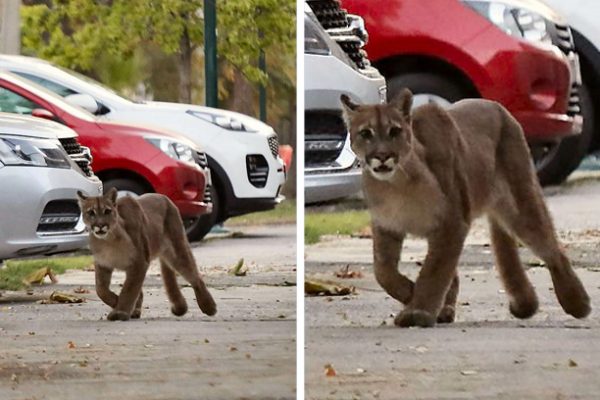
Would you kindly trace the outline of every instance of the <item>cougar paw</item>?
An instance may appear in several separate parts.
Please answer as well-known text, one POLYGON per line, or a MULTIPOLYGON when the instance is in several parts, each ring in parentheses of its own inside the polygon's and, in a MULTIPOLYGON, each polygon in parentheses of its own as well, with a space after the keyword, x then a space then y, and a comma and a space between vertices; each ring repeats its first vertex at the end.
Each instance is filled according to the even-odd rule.
POLYGON ((200 308, 203 313, 209 316, 211 316, 215 315, 217 311, 217 307, 215 302, 212 296, 208 295, 198 299, 197 302, 200 308))
POLYGON ((176 316, 181 316, 185 315, 188 310, 187 304, 183 303, 185 304, 176 305, 172 305, 171 310, 172 314, 176 316))
POLYGON ((455 307, 450 305, 445 305, 439 313, 437 317, 437 323, 450 323, 454 322, 455 318, 455 307))
POLYGON ((117 310, 113 310, 108 314, 107 319, 111 321, 115 321, 119 320, 122 321, 126 321, 130 319, 130 315, 126 312, 117 310))
POLYGON ((396 326, 403 327, 409 327, 413 326, 424 327, 431 327, 435 325, 436 321, 436 317, 427 311, 423 310, 406 308, 408 309, 405 309, 397 315, 394 322, 396 326))
POLYGON ((526 301, 519 301, 511 300, 509 304, 509 309, 512 315, 520 319, 526 319, 531 317, 537 312, 539 304, 537 299, 535 296, 534 298, 526 301))
POLYGON ((133 319, 138 319, 140 318, 142 313, 141 309, 137 309, 132 312, 131 317, 133 319))

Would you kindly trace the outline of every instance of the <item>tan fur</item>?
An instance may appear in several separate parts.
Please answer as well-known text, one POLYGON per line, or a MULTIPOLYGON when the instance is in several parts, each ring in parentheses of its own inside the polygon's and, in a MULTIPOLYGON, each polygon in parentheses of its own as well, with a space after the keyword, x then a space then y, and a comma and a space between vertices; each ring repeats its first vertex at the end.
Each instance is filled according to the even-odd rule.
POLYGON ((151 260, 160 258, 161 271, 173 314, 180 316, 187 312, 187 305, 176 279, 176 271, 193 287, 198 305, 205 314, 213 316, 216 312, 216 304, 207 289, 198 271, 188 242, 184 230, 180 214, 171 200, 161 194, 147 194, 135 199, 129 196, 116 200, 117 193, 114 188, 102 197, 86 197, 79 191, 79 201, 84 221, 90 233, 90 246, 95 260, 96 290, 101 300, 114 309, 106 317, 110 320, 127 320, 131 318, 140 318, 143 299, 142 286, 151 260), (119 296, 110 290, 110 280, 114 269, 126 271, 126 278, 119 296))
POLYGON ((499 103, 483 100, 462 100, 445 110, 434 104, 423 105, 411 112, 412 94, 406 89, 394 102, 382 105, 356 105, 343 95, 344 115, 350 131, 352 148, 363 165, 363 188, 372 219, 374 251, 374 271, 377 280, 390 295, 407 306, 395 319, 398 326, 432 326, 436 322, 453 322, 458 288, 457 263, 472 221, 483 214, 488 215, 498 268, 510 301, 510 311, 518 318, 528 318, 538 310, 538 299, 518 258, 517 237, 548 265, 559 302, 566 312, 578 318, 586 317, 591 311, 589 298, 560 246, 536 176, 522 129, 516 120, 499 103), (412 282, 397 270, 403 240, 406 234, 414 234, 428 240, 428 253, 416 282, 412 282))

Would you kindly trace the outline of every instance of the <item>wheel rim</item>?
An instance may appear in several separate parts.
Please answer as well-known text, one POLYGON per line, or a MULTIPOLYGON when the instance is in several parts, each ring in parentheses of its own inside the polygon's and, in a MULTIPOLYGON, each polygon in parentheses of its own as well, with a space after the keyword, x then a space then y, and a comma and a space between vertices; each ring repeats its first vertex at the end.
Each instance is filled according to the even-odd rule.
POLYGON ((127 190, 118 190, 117 193, 117 198, 122 198, 128 196, 135 198, 139 197, 140 195, 135 192, 127 190))
POLYGON ((446 99, 438 95, 430 93, 421 93, 417 94, 414 94, 413 99, 413 107, 421 106, 421 105, 434 103, 439 105, 445 108, 451 105, 452 103, 446 99))
POLYGON ((548 164, 554 157, 557 153, 559 149, 559 143, 551 143, 549 144, 535 146, 531 148, 531 153, 533 161, 536 171, 539 171, 546 167, 548 164))

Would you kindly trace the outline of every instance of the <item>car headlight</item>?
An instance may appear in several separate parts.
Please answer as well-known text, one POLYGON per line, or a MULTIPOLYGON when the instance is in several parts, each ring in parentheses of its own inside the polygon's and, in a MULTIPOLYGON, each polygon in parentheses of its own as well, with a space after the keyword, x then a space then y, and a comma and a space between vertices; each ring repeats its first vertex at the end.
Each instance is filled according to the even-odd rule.
POLYGON ((256 131, 239 120, 233 117, 222 115, 218 115, 200 111, 188 110, 187 113, 193 116, 204 120, 208 122, 216 125, 222 128, 233 131, 239 131, 254 132, 256 131))
POLYGON ((185 144, 166 138, 147 137, 146 140, 167 155, 173 159, 192 164, 196 164, 194 154, 194 150, 189 146, 185 144))
POLYGON ((72 167, 68 156, 58 141, 54 140, 4 136, 0 138, 0 164, 7 166, 22 166, 43 167, 68 169, 72 167))
POLYGON ((324 32, 310 16, 310 15, 305 13, 304 20, 305 31, 304 34, 304 51, 306 54, 327 55, 331 55, 331 50, 325 37, 324 36, 324 32))
POLYGON ((547 28, 546 20, 542 15, 537 12, 502 2, 492 2, 484 1, 464 0, 465 4, 483 16, 499 28, 508 34, 528 41, 537 44, 544 44, 551 45, 552 41, 547 28))

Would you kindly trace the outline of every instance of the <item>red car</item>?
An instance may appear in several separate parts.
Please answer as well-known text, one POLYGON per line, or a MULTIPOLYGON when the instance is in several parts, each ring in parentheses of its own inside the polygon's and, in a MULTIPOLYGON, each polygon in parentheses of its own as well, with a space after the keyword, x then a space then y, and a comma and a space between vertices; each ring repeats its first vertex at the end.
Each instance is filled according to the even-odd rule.
POLYGON ((370 59, 387 79, 388 93, 392 97, 401 87, 409 87, 417 96, 419 102, 436 101, 450 103, 466 97, 480 97, 501 102, 520 122, 531 146, 541 183, 557 183, 564 179, 579 163, 584 155, 558 145, 561 139, 582 132, 582 114, 589 109, 588 97, 581 86, 578 58, 575 51, 569 26, 555 13, 541 2, 534 1, 507 3, 490 1, 458 0, 341 0, 348 12, 363 17, 369 36, 366 48, 370 59))
MULTIPOLYGON (((137 195, 149 192, 161 193, 169 197, 177 206, 184 220, 188 222, 188 233, 200 219, 201 215, 210 211, 211 203, 204 198, 208 172, 205 155, 194 149, 192 144, 185 138, 173 133, 144 126, 129 125, 104 121, 81 109, 67 103, 60 97, 32 83, 9 73, 1 72, 0 77, 0 111, 12 113, 27 114, 57 121, 73 129, 78 133, 80 143, 90 148, 93 158, 94 172, 103 182, 105 191, 115 186, 121 194, 131 193, 137 195)), ((69 146, 79 146, 75 143, 61 143, 66 151, 76 151, 69 146)))

